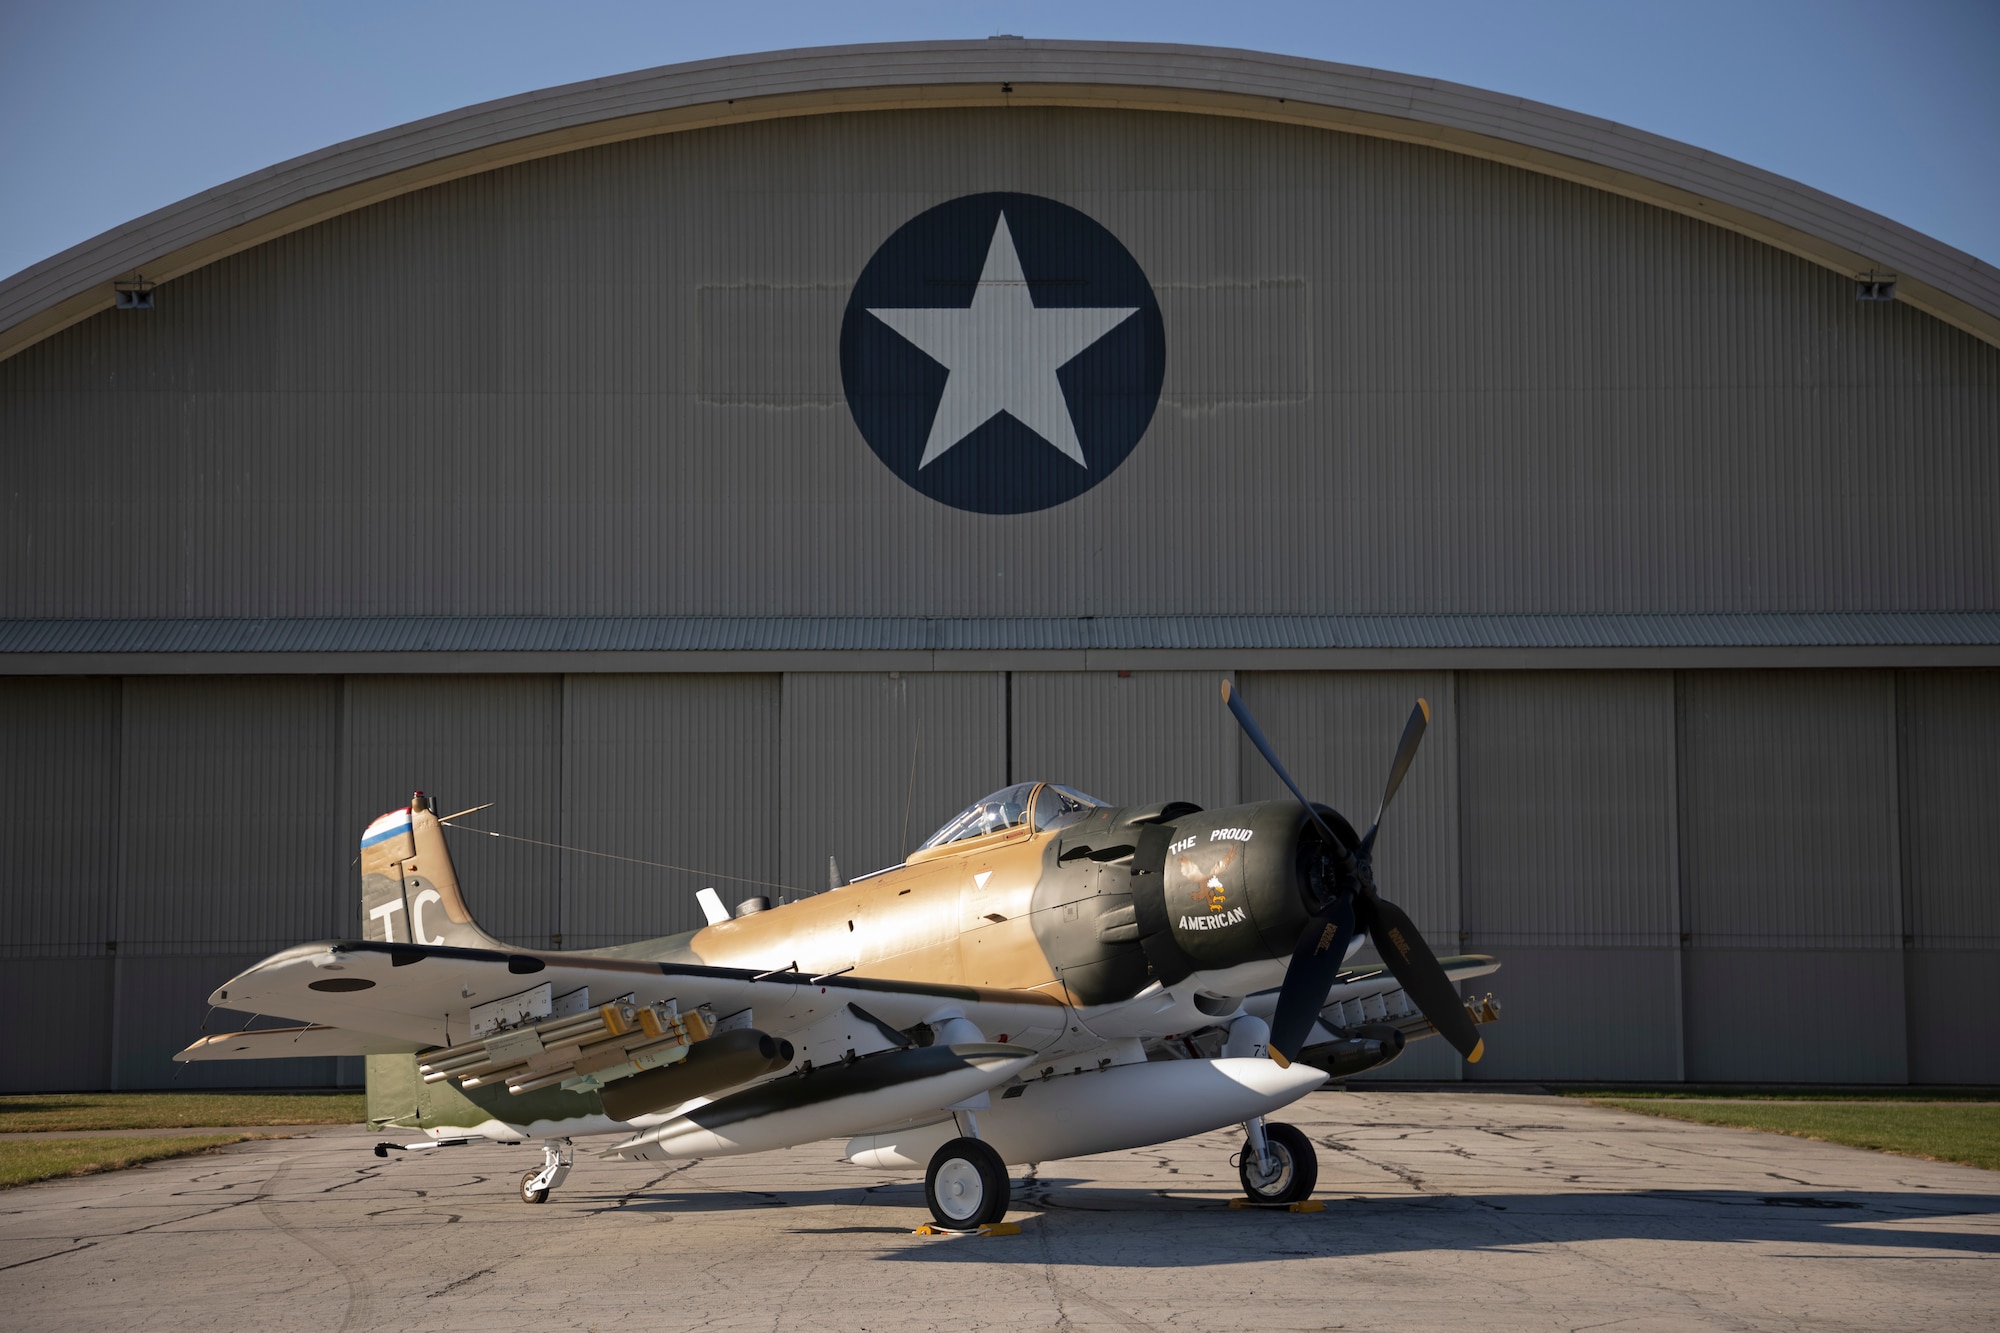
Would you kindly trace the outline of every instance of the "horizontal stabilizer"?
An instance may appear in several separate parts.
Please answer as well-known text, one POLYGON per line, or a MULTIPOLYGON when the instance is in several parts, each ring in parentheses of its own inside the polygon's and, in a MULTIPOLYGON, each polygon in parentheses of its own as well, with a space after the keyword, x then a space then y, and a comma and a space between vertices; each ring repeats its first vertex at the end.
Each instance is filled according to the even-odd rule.
POLYGON ((213 1035, 200 1039, 172 1057, 177 1062, 394 1054, 414 1053, 421 1048, 419 1043, 320 1025, 309 1025, 213 1035))

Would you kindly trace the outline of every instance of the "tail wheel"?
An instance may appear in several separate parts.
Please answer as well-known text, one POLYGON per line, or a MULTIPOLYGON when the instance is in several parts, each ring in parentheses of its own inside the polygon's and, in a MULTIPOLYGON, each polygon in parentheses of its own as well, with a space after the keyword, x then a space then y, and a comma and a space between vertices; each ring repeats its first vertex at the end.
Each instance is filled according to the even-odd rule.
POLYGON ((539 1171, 527 1171, 521 1176, 519 1184, 520 1197, 524 1203, 535 1204, 546 1203, 551 1190, 545 1188, 537 1189, 533 1187, 535 1179, 542 1173, 539 1171))
POLYGON ((962 1136, 945 1143, 932 1157, 926 1174, 925 1187, 926 1202, 939 1225, 952 1229, 968 1230, 1003 1219, 1010 1203, 1011 1182, 999 1155, 986 1143, 962 1136))
POLYGON ((1263 1126, 1270 1163, 1268 1171, 1260 1165, 1253 1146, 1246 1140, 1239 1164, 1239 1178, 1247 1197, 1257 1204, 1290 1204, 1308 1199, 1317 1183, 1317 1158, 1315 1149, 1304 1133, 1289 1124, 1269 1122, 1263 1126))

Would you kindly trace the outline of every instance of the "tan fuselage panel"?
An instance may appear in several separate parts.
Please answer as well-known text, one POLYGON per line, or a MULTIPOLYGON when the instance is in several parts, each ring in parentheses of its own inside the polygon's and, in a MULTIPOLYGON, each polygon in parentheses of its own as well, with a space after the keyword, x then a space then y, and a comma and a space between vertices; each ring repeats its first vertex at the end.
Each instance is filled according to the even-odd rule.
POLYGON ((694 935, 689 947, 703 964, 765 969, 789 961, 810 975, 852 969, 855 974, 893 980, 1043 991, 1061 995, 1061 982, 1033 932, 1031 910, 1047 844, 1055 835, 1012 830, 931 852, 905 866, 826 893, 705 928, 694 935))

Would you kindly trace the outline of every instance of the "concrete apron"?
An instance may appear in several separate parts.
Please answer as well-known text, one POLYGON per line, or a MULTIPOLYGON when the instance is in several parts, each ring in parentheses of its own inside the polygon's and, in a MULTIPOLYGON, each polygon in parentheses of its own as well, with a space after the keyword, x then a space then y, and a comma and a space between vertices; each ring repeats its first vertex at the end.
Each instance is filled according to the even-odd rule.
POLYGON ((938 1240, 909 1234, 928 1217, 915 1174, 878 1175, 844 1164, 836 1142, 746 1158, 663 1164, 604 1162, 580 1150, 575 1171, 545 1206, 517 1202, 516 1178, 541 1160, 533 1145, 372 1157, 370 1131, 329 1128, 126 1172, 11 1190, 0 1197, 0 1296, 15 1327, 202 1326, 287 1328, 640 1327, 1315 1329, 1332 1325, 1413 1328, 1881 1328, 1887 1310, 1899 1326, 2000 1328, 2000 1174, 1781 1137, 1627 1115, 1541 1095, 1373 1090, 1318 1093, 1283 1115, 1321 1145, 1320 1214, 1231 1211, 1239 1135, 1221 1132, 1150 1149, 1048 1164, 1014 1185, 1016 1236, 938 1240))

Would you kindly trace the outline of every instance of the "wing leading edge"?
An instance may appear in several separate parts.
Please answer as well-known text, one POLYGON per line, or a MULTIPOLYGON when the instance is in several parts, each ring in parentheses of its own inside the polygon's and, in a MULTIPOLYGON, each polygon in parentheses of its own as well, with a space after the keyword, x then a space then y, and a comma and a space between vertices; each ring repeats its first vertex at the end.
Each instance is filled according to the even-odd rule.
POLYGON ((827 1042, 853 1036, 851 1045, 874 1050, 883 1044, 874 1017, 902 1030, 963 1017, 985 1034, 1033 1048, 1062 1034, 1068 1009, 1059 999, 1038 992, 873 979, 850 975, 817 977, 783 970, 774 972, 563 954, 542 954, 362 941, 329 941, 297 946, 273 955, 216 989, 209 1003, 409 1044, 404 1049, 446 1047, 472 1039, 478 1011, 545 985, 556 998, 588 994, 587 1005, 629 996, 639 1007, 674 1001, 682 1011, 705 1007, 721 1020, 748 1012, 757 1027, 778 1036, 793 1036, 826 1026, 828 1019, 846 1013, 852 1032, 826 1033, 827 1042), (854 1001, 864 1005, 865 1018, 848 1011, 854 1001))
POLYGON ((371 1055, 412 1054, 421 1049, 420 1043, 321 1025, 306 1025, 218 1034, 200 1038, 172 1058, 179 1063, 280 1058, 366 1056, 371 1055))

